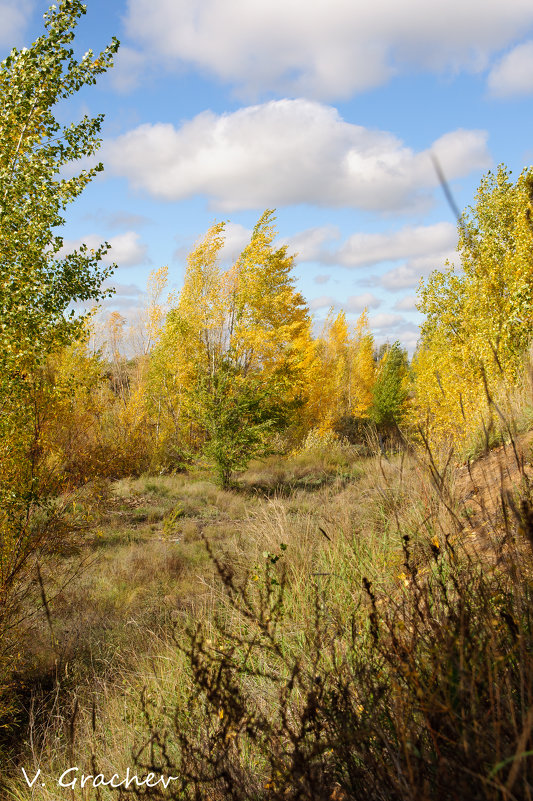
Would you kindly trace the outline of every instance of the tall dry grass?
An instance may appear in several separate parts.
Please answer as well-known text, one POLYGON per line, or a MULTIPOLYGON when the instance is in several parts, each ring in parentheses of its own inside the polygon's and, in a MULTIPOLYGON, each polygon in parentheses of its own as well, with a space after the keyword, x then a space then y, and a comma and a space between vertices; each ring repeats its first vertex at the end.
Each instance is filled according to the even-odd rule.
MULTIPOLYGON (((530 506, 525 482, 521 497, 504 494, 498 504, 486 502, 476 471, 458 473, 447 455, 401 453, 385 456, 379 451, 372 458, 310 456, 256 465, 242 478, 240 491, 222 492, 207 481, 168 476, 123 481, 114 486, 115 503, 128 509, 136 540, 113 518, 100 523, 103 559, 93 589, 89 581, 75 603, 104 610, 111 629, 101 637, 116 644, 84 679, 48 700, 49 714, 43 715, 35 698, 26 747, 13 763, 8 788, 13 798, 57 801, 56 779, 66 767, 76 764, 81 772, 125 775, 126 768, 180 776, 171 793, 143 792, 143 798, 268 799, 528 799, 531 740, 532 668, 530 506), (33 795, 19 775, 21 765, 41 769, 46 786, 33 795), (181 569, 171 577, 166 560, 173 547, 179 555, 181 569), (134 519, 135 510, 161 508, 158 519, 134 519), (140 612, 149 606, 155 611, 150 626, 140 612), (126 630, 136 652, 128 654, 126 630), (119 604, 109 600, 120 585, 119 604), (160 589, 168 601, 157 605, 160 589)), ((117 798, 117 791, 75 788, 72 798, 117 798)))

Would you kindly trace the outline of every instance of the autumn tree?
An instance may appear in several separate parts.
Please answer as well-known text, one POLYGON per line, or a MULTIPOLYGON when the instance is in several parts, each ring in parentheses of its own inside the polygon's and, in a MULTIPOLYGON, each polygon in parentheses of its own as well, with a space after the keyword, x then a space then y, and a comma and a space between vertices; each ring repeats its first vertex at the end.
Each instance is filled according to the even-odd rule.
POLYGON ((2 411, 0 423, 0 635, 16 606, 23 569, 41 546, 50 547, 55 530, 51 520, 57 512, 46 514, 46 498, 50 491, 49 477, 43 470, 43 397, 47 392, 45 364, 49 355, 75 339, 82 329, 83 319, 70 310, 75 301, 97 301, 102 295, 100 287, 109 270, 100 266, 106 245, 92 252, 84 246, 62 257, 63 240, 58 232, 64 221, 64 210, 103 167, 99 164, 72 177, 63 177, 63 166, 83 158, 93 156, 98 146, 102 115, 62 126, 54 115, 55 106, 86 85, 94 84, 97 76, 109 68, 119 43, 115 40, 97 56, 90 50, 78 62, 71 47, 77 23, 86 10, 79 0, 63 0, 44 16, 46 32, 27 49, 13 50, 0 66, 0 403, 2 411))
POLYGON ((342 436, 356 438, 360 433, 362 421, 369 420, 369 412, 373 402, 372 389, 375 380, 374 341, 369 328, 367 311, 363 310, 355 325, 349 325, 343 310, 335 314, 331 310, 316 343, 316 359, 309 377, 309 396, 307 413, 310 428, 315 428, 319 432, 336 431, 342 436))
MULTIPOLYGON (((168 418, 175 437, 183 440, 185 450, 207 449, 221 469, 220 454, 234 442, 236 465, 243 466, 249 458, 265 451, 265 438, 274 426, 281 427, 282 418, 288 424, 290 415, 281 413, 282 405, 286 412, 302 402, 306 385, 306 373, 313 348, 309 313, 301 295, 295 291, 292 273, 293 260, 284 247, 276 248, 274 242, 273 212, 267 210, 255 226, 250 242, 232 266, 224 272, 220 267, 219 255, 224 243, 224 223, 215 224, 188 257, 184 286, 171 307, 152 360, 152 377, 163 396, 168 418), (234 430, 238 417, 234 412, 239 407, 243 414, 239 425, 255 432, 254 436, 243 437, 234 430), (219 408, 220 414, 208 415, 211 424, 206 424, 206 411, 213 403, 219 408)), ((224 462, 230 463, 232 457, 226 456, 224 462)))
POLYGON ((375 382, 374 339, 369 326, 368 312, 365 308, 356 322, 350 338, 349 401, 350 414, 359 419, 367 418, 373 402, 373 387, 375 382))
POLYGON ((504 406, 506 393, 520 382, 523 371, 523 353, 530 340, 533 321, 533 227, 532 222, 533 172, 526 169, 514 184, 507 169, 500 167, 495 173, 489 172, 482 180, 473 206, 465 211, 459 223, 458 266, 448 265, 444 271, 435 271, 421 289, 419 308, 426 316, 422 329, 420 346, 415 358, 416 389, 420 420, 426 420, 435 436, 463 442, 482 426, 490 426, 493 413, 490 400, 497 399, 504 406))
POLYGON ((315 377, 315 405, 317 415, 320 421, 317 427, 325 431, 333 429, 337 421, 349 412, 349 333, 345 313, 341 311, 335 317, 332 309, 328 316, 318 343, 319 364, 315 377))
POLYGON ((295 290, 295 279, 293 275, 294 257, 287 254, 287 247, 275 247, 274 212, 268 209, 261 217, 255 227, 249 244, 226 275, 226 284, 229 302, 228 334, 229 338, 228 345, 235 359, 245 371, 261 369, 264 376, 279 372, 282 368, 285 373, 291 372, 291 382, 292 392, 302 392, 301 372, 307 356, 306 350, 310 337, 310 322, 309 311, 302 295, 295 290))
POLYGON ((156 416, 158 446, 162 460, 175 465, 189 458, 203 443, 203 434, 197 423, 190 390, 197 386, 202 377, 212 373, 223 352, 224 295, 218 257, 223 244, 223 224, 215 224, 188 256, 184 284, 181 292, 169 298, 169 309, 150 357, 148 381, 148 392, 152 414, 156 416))

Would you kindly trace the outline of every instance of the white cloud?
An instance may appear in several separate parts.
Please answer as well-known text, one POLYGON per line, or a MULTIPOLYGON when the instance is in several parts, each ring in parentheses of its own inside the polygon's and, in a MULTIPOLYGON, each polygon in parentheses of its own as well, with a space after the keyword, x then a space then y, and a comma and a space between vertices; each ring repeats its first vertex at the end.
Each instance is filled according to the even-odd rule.
POLYGON ((335 225, 324 226, 307 229, 289 237, 280 240, 281 244, 286 244, 288 248, 288 253, 296 255, 296 259, 299 263, 315 261, 321 262, 328 260, 327 255, 328 251, 324 249, 325 243, 339 238, 340 234, 339 228, 335 225))
POLYGON ((406 289, 412 289, 417 287, 421 279, 427 276, 435 270, 440 270, 444 268, 446 261, 452 262, 457 261, 457 253, 452 250, 446 252, 436 253, 429 255, 411 259, 406 263, 385 273, 380 279, 380 284, 387 289, 391 291, 398 291, 406 289))
POLYGON ((406 227, 391 233, 386 232, 374 234, 357 233, 348 238, 336 255, 338 262, 344 266, 351 267, 356 267, 374 264, 384 261, 393 261, 403 258, 424 256, 430 253, 439 253, 452 247, 457 241, 456 226, 446 222, 441 222, 430 226, 406 227))
POLYGON ((401 323, 405 322, 404 318, 400 315, 392 313, 379 313, 369 317, 369 323, 371 330, 383 331, 385 329, 395 328, 401 323))
POLYGON ((186 64, 234 84, 241 93, 251 96, 266 92, 326 99, 345 97, 382 84, 401 69, 429 71, 478 71, 486 67, 492 54, 509 45, 517 35, 521 35, 533 24, 533 6, 529 0, 436 0, 430 4, 425 0, 375 0, 371 3, 358 3, 350 0, 247 0, 129 0, 126 31, 151 57, 169 64, 186 64))
POLYGON ((413 288, 417 286, 422 276, 425 275, 425 271, 418 270, 411 264, 405 264, 387 272, 380 278, 380 282, 383 287, 392 291, 396 291, 413 288))
MULTIPOLYGON (((105 264, 117 263, 118 267, 125 266, 132 266, 148 262, 146 244, 139 241, 140 238, 138 233, 129 231, 107 239, 111 247, 102 260, 105 264)), ((59 256, 64 256, 80 246, 84 242, 90 250, 92 248, 96 249, 104 242, 106 238, 96 234, 88 234, 87 236, 74 240, 65 240, 59 256)))
MULTIPOLYGON (((320 262, 326 265, 340 265, 350 268, 365 268, 383 262, 392 262, 406 259, 407 261, 388 271, 379 278, 371 277, 369 282, 373 285, 378 284, 389 290, 395 291, 416 287, 421 277, 428 275, 431 271, 442 268, 447 260, 452 261, 457 257, 454 247, 457 241, 456 225, 446 222, 442 222, 427 226, 406 226, 395 231, 368 234, 362 233, 355 233, 339 245, 332 242, 332 238, 338 239, 340 230, 335 226, 327 226, 305 230, 287 239, 291 249, 298 249, 299 242, 307 260, 320 262)), ((316 283, 324 283, 329 279, 329 275, 320 275, 314 279, 316 283)))
POLYGON ((413 295, 405 296, 396 302, 393 309, 400 311, 416 311, 416 305, 418 300, 417 296, 413 295))
POLYGON ((107 258, 109 258, 120 266, 131 266, 141 264, 147 262, 147 248, 146 244, 140 242, 140 237, 137 232, 129 231, 122 234, 112 237, 109 241, 111 248, 107 258))
MULTIPOLYGON (((409 211, 427 204, 429 191, 439 183, 427 150, 416 153, 391 133, 367 129, 344 121, 335 108, 302 99, 273 101, 220 115, 205 111, 178 128, 168 123, 144 124, 104 144, 103 157, 110 172, 128 178, 133 186, 163 200, 174 201, 195 195, 208 195, 212 205, 225 211, 302 203, 312 203, 324 206, 350 206, 370 210, 409 211)), ((486 144, 486 132, 459 129, 440 137, 432 146, 449 180, 489 166, 491 162, 486 144)))
POLYGON ((320 274, 316 276, 315 275, 314 281, 315 283, 320 284, 324 284, 329 282, 331 278, 331 275, 325 274, 320 274))
POLYGON ((332 308, 353 313, 360 313, 366 308, 377 308, 383 302, 371 293, 364 293, 357 296, 351 296, 344 302, 339 301, 330 296, 321 296, 310 301, 309 305, 310 309, 314 311, 325 308, 332 308))
POLYGON ((533 94, 533 39, 517 46, 503 57, 492 69, 488 77, 488 88, 494 96, 504 97, 514 95, 533 94))
POLYGON ((224 230, 224 245, 220 252, 220 258, 223 263, 234 262, 239 256, 243 250, 250 242, 253 231, 238 223, 226 222, 224 230))
POLYGON ((0 2, 0 47, 5 48, 20 45, 22 39, 33 10, 34 3, 27 0, 20 1, 15 5, 11 0, 7 2, 0 2))
POLYGON ((309 308, 313 311, 324 308, 338 307, 338 303, 335 299, 330 296, 320 296, 320 297, 313 299, 309 302, 309 308))
POLYGON ((376 308, 381 305, 382 301, 372 294, 367 292, 357 296, 350 296, 345 303, 341 306, 347 311, 360 313, 366 308, 376 308))

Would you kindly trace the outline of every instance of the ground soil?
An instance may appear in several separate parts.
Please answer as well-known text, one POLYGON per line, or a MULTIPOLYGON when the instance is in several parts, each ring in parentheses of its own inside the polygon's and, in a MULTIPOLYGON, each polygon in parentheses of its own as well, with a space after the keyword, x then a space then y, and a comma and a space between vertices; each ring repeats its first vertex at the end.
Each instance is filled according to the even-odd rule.
POLYGON ((494 552, 493 543, 495 534, 505 525, 506 516, 510 517, 509 529, 515 531, 520 528, 520 498, 529 497, 529 487, 533 487, 533 469, 532 458, 533 432, 530 431, 476 459, 458 467, 456 472, 454 484, 454 494, 457 505, 461 510, 465 519, 464 532, 469 538, 471 546, 477 551, 483 552, 487 556, 494 552))

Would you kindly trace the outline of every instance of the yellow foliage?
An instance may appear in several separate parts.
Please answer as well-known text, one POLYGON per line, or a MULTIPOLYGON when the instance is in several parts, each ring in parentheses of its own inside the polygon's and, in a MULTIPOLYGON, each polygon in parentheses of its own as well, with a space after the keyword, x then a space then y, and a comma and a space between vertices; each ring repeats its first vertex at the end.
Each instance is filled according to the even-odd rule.
POLYGON ((154 343, 158 341, 163 326, 165 314, 163 306, 161 302, 161 297, 168 284, 168 266, 163 266, 150 273, 147 286, 148 302, 146 326, 148 337, 145 352, 149 352, 154 343))
POLYGON ((344 311, 339 312, 335 317, 331 309, 317 344, 317 356, 313 365, 314 371, 310 377, 309 396, 309 410, 310 426, 322 431, 332 430, 341 419, 348 416, 363 418, 367 417, 372 404, 372 389, 375 378, 375 372, 373 352, 374 344, 368 325, 368 316, 366 310, 363 311, 352 330, 349 330, 344 311))
POLYGON ((489 399, 505 404, 509 389, 520 383, 523 370, 523 354, 530 340, 533 320, 533 229, 531 220, 533 175, 526 170, 513 185, 507 171, 500 166, 496 174, 489 173, 483 180, 477 194, 476 204, 464 214, 459 227, 459 243, 460 269, 448 264, 446 270, 434 272, 421 290, 420 310, 426 314, 420 345, 414 361, 415 384, 419 422, 425 424, 433 441, 452 439, 460 448, 481 427, 490 428, 494 412, 489 399))
POLYGON ((204 376, 214 376, 223 359, 230 357, 242 377, 260 374, 266 382, 274 376, 283 379, 288 400, 302 399, 305 395, 314 354, 309 313, 303 298, 295 289, 292 275, 293 257, 287 255, 286 248, 274 248, 273 213, 267 210, 258 221, 249 243, 232 266, 225 273, 219 267, 219 255, 224 243, 224 223, 215 224, 188 257, 183 289, 171 302, 171 307, 151 359, 150 378, 152 406, 156 398, 161 412, 160 437, 181 439, 188 448, 201 444, 202 432, 198 430, 190 403, 191 391, 204 376))
POLYGON ((372 390, 375 380, 374 341, 370 331, 367 310, 365 309, 357 320, 350 344, 350 377, 349 382, 350 390, 349 405, 350 413, 356 417, 367 418, 373 401, 372 390))

